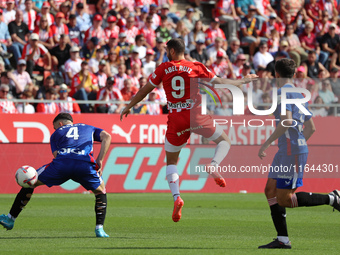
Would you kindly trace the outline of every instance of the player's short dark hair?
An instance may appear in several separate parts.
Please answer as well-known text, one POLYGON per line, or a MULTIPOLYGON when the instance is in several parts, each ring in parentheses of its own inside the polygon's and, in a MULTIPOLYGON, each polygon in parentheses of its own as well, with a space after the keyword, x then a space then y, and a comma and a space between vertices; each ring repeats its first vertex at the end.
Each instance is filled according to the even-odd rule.
POLYGON ((182 54, 184 53, 185 49, 185 44, 183 39, 179 38, 175 38, 170 40, 167 42, 167 47, 169 50, 174 49, 174 50, 177 55, 182 54))
POLYGON ((53 123, 54 123, 60 120, 67 120, 72 122, 73 124, 73 119, 71 115, 68 113, 60 113, 54 118, 53 123))
POLYGON ((275 70, 280 76, 280 78, 292 78, 294 75, 296 71, 296 66, 297 68, 295 61, 291 59, 284 58, 277 61, 276 62, 275 66, 275 70))

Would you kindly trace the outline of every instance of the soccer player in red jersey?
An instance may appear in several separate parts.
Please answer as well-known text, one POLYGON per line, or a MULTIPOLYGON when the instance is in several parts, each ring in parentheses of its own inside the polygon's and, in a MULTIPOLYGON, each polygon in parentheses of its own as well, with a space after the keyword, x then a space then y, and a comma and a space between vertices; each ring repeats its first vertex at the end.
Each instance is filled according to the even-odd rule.
POLYGON ((226 186, 225 180, 217 171, 213 171, 216 166, 225 158, 230 148, 230 141, 228 137, 220 126, 214 125, 212 117, 208 115, 202 115, 200 107, 201 99, 198 86, 193 86, 192 78, 208 78, 212 84, 228 84, 238 86, 248 83, 257 78, 256 74, 247 76, 243 79, 235 80, 225 79, 217 77, 201 63, 188 61, 184 57, 185 45, 182 39, 176 38, 167 42, 167 55, 170 61, 161 64, 150 76, 148 83, 142 87, 131 101, 121 113, 121 120, 130 113, 130 109, 145 98, 150 92, 162 82, 167 98, 169 111, 166 136, 165 141, 165 147, 167 163, 166 172, 166 177, 175 202, 172 218, 174 222, 178 222, 181 217, 181 210, 184 204, 180 196, 179 187, 179 177, 177 167, 177 163, 180 151, 185 145, 190 136, 191 131, 203 136, 217 144, 214 157, 209 165, 206 167, 214 179, 217 185, 224 187, 226 186))

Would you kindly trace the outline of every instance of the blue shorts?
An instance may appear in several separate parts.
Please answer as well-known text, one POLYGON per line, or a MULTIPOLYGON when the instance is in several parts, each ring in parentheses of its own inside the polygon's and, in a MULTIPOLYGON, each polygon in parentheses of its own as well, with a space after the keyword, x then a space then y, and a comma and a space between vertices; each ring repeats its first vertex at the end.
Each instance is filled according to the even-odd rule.
POLYGON ((38 180, 42 182, 49 187, 61 185, 62 184, 70 179, 82 185, 85 189, 90 190, 94 190, 98 188, 102 182, 102 178, 98 174, 96 170, 97 165, 94 163, 87 162, 76 160, 55 159, 49 164, 45 165, 41 167, 37 170, 38 176, 38 180))
POLYGON ((303 178, 304 168, 307 161, 308 153, 293 155, 286 155, 278 153, 274 157, 268 177, 268 178, 272 178, 277 180, 277 188, 282 189, 294 189, 303 186, 303 178))

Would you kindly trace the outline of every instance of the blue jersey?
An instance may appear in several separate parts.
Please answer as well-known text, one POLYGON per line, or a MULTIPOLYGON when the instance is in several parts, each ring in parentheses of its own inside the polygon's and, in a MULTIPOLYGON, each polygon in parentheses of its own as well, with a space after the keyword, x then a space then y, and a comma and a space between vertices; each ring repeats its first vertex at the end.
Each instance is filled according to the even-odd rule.
POLYGON ((100 134, 103 130, 95 127, 83 124, 70 124, 58 128, 51 136, 50 141, 51 148, 52 152, 57 151, 58 152, 57 156, 54 160, 66 159, 79 160, 87 162, 95 163, 95 159, 93 157, 93 141, 100 141, 100 134))
MULTIPOLYGON (((285 109, 292 112, 292 119, 296 121, 291 124, 296 126, 290 127, 278 140, 279 153, 282 153, 286 155, 293 155, 305 153, 308 153, 308 149, 307 144, 305 138, 303 134, 303 126, 304 122, 310 119, 313 115, 306 115, 294 104, 287 104, 285 109)), ((277 108, 274 113, 275 119, 278 119, 280 121, 276 121, 276 126, 281 120, 281 101, 282 100, 278 99, 278 104, 277 108)), ((304 98, 302 94, 294 92, 295 93, 290 92, 286 94, 286 99, 299 99, 304 98)), ((282 87, 287 88, 295 87, 291 84, 287 84, 282 87)), ((278 91, 278 98, 281 98, 281 87, 278 91)), ((308 103, 302 104, 308 110, 308 103)))

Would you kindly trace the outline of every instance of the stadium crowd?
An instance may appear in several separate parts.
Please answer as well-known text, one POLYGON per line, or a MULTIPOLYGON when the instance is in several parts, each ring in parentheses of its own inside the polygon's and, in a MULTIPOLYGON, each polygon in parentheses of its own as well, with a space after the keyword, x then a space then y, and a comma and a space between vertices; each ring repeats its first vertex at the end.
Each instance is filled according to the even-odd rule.
MULTIPOLYGON (((81 0, 51 0, 47 1, 35 0, 0 0, 0 70, 1 76, 0 99, 34 99, 65 100, 69 103, 58 102, 31 104, 15 104, 9 100, 0 102, 0 112, 7 113, 50 113, 55 114, 59 112, 78 113, 82 112, 119 113, 124 106, 124 103, 113 103, 112 100, 129 101, 146 82, 157 66, 168 60, 165 48, 167 41, 171 38, 182 37, 186 44, 185 59, 202 62, 219 77, 237 79, 251 73, 256 73, 261 79, 253 84, 252 98, 255 105, 271 103, 272 89, 275 85, 274 76, 275 61, 282 58, 293 58, 298 65, 295 86, 308 89, 312 95, 311 103, 321 105, 311 109, 315 116, 337 115, 334 109, 326 104, 337 103, 340 95, 340 39, 339 16, 340 6, 337 0, 217 0, 212 11, 213 18, 206 25, 202 21, 203 1, 195 0, 186 8, 184 16, 170 11, 174 0, 103 0, 88 2, 81 0), (104 104, 76 104, 74 100, 101 100, 104 104)), ((146 100, 151 102, 135 106, 132 113, 157 115, 167 112, 167 108, 158 103, 166 103, 164 89, 160 86, 154 90, 146 100)), ((209 107, 211 113, 222 115, 232 115, 232 108, 226 104, 222 107, 209 107)), ((221 90, 220 95, 223 102, 232 102, 231 93, 221 90)), ((246 98, 249 84, 242 87, 246 98)))

